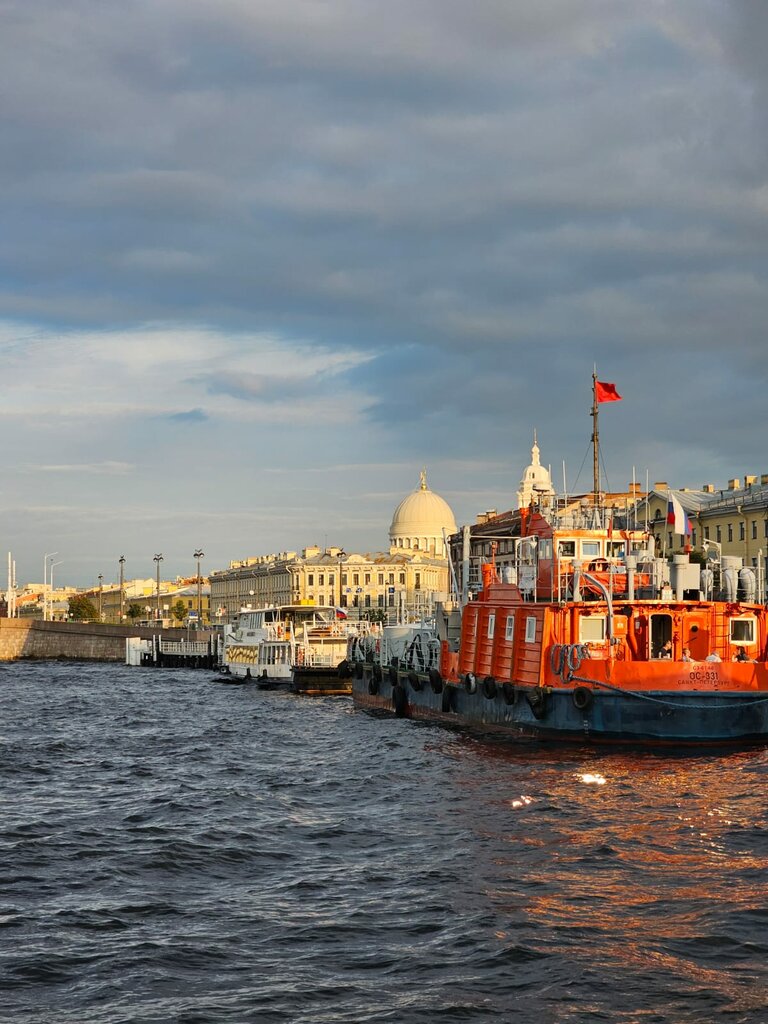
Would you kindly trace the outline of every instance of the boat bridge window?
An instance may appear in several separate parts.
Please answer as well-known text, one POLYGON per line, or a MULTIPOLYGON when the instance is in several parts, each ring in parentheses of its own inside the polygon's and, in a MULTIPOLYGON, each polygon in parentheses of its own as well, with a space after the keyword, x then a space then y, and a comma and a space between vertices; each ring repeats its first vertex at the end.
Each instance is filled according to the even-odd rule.
POLYGON ((526 617, 526 632, 525 639, 526 643, 534 643, 536 638, 536 618, 532 616, 526 617))
POLYGON ((599 541, 585 541, 587 540, 581 542, 581 553, 584 558, 592 558, 600 556, 601 552, 600 548, 601 546, 599 541))
POLYGON ((625 545, 624 541, 617 542, 615 541, 609 541, 607 546, 608 556, 614 558, 624 558, 625 554, 625 545))
POLYGON ((604 616, 581 616, 579 620, 579 633, 580 643, 589 642, 604 641, 606 634, 606 620, 604 616))
POLYGON ((751 618, 741 618, 730 620, 730 636, 731 642, 735 643, 750 644, 754 643, 755 631, 755 620, 751 618))
POLYGON ((560 558, 575 558, 575 541, 560 541, 558 544, 558 554, 560 558))
POLYGON ((506 619, 505 640, 510 642, 514 640, 514 633, 515 615, 508 615, 506 619))

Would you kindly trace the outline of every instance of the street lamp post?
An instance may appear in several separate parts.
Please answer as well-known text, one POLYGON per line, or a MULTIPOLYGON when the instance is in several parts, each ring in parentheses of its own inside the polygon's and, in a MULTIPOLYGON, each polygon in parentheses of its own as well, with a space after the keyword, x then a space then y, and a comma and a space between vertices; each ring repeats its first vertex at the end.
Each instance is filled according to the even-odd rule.
POLYGON ((47 607, 48 603, 47 598, 47 593, 46 589, 48 580, 47 567, 48 559, 53 557, 59 552, 53 552, 51 553, 45 553, 43 562, 44 572, 43 601, 43 620, 47 620, 47 607))
POLYGON ((53 585, 54 577, 54 568, 59 565, 63 563, 63 560, 56 562, 51 561, 49 575, 49 579, 51 595, 51 618, 53 621, 53 595, 54 583, 53 585))
POLYGON ((156 617, 159 621, 160 617, 161 608, 160 607, 160 564, 163 559, 162 553, 153 555, 153 560, 156 564, 156 617))
POLYGON ((120 590, 119 597, 119 620, 122 625, 124 618, 124 570, 125 558, 122 554, 119 559, 120 575, 120 579, 119 586, 120 590))
POLYGON ((198 628, 202 628, 202 593, 201 584, 202 586, 200 567, 200 561, 204 556, 204 552, 199 548, 194 551, 193 557, 197 560, 197 600, 198 622, 198 628))
POLYGON ((339 589, 339 608, 343 607, 342 568, 342 560, 347 556, 343 549, 337 553, 338 565, 339 589))
POLYGON ((99 582, 98 607, 98 612, 99 622, 103 621, 102 620, 103 598, 103 574, 99 574, 97 578, 99 582))

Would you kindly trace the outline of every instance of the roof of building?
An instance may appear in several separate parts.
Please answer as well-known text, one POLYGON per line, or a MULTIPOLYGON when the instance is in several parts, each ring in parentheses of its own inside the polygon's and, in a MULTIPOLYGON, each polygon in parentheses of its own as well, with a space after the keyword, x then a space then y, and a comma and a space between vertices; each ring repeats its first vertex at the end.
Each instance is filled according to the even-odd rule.
POLYGON ((448 534, 454 533, 456 529, 455 518, 450 507, 444 499, 427 487, 426 472, 422 471, 420 475, 420 484, 418 488, 406 496, 399 504, 395 510, 390 528, 390 539, 401 537, 442 537, 443 529, 448 534))

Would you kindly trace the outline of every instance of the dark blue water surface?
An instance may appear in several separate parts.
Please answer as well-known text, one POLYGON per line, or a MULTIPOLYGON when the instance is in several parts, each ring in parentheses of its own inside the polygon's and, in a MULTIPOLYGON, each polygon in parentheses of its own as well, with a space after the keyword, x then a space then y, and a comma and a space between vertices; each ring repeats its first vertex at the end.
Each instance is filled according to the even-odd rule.
POLYGON ((358 712, 347 698, 316 699, 218 684, 209 672, 58 663, 0 665, 0 1020, 24 1022, 180 1022, 247 1022, 313 1024, 336 1022, 618 1022, 639 1023, 768 1022, 768 826, 765 815, 768 756, 765 750, 677 757, 511 744, 358 712))

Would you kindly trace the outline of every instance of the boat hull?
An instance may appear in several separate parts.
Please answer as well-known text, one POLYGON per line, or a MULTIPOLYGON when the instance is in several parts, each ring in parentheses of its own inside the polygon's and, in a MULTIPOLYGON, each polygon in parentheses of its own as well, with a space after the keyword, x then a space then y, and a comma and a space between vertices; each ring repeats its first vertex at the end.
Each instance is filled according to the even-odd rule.
POLYGON ((373 666, 365 665, 361 674, 353 679, 353 700, 361 708, 482 731, 502 733, 514 738, 585 743, 613 743, 674 746, 750 745, 768 742, 768 697, 753 690, 719 692, 673 691, 616 692, 597 688, 590 691, 581 686, 549 687, 496 686, 495 695, 488 697, 480 686, 473 694, 464 686, 445 682, 437 693, 427 676, 401 672, 391 675, 385 670, 380 680, 373 675, 373 666))

